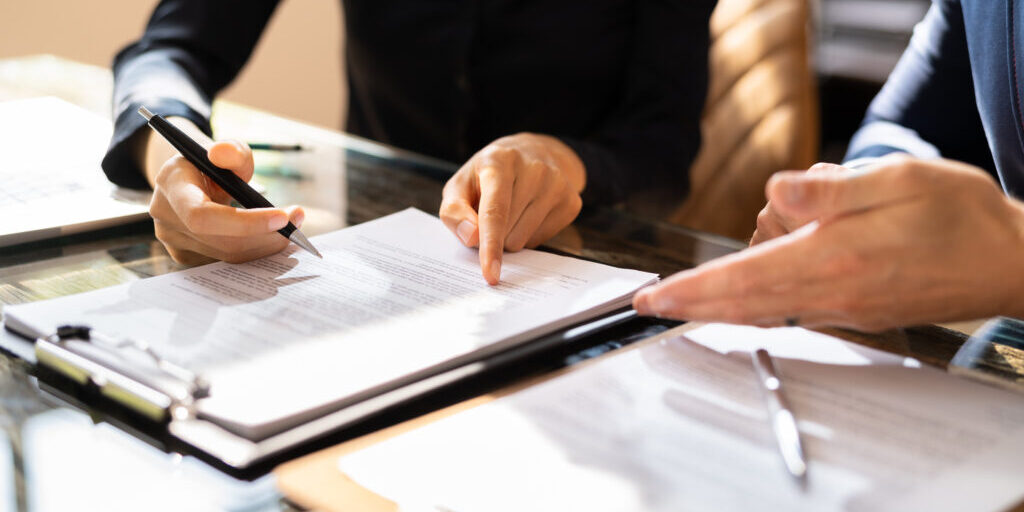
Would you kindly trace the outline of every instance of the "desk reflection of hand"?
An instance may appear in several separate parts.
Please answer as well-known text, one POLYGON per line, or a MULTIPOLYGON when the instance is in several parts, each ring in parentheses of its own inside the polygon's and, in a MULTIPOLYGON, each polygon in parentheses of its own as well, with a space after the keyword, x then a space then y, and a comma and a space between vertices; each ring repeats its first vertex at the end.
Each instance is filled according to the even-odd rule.
POLYGON ((573 150, 556 138, 544 135, 522 133, 498 139, 477 153, 449 180, 444 188, 440 216, 448 228, 468 247, 480 246, 480 264, 484 278, 491 284, 497 284, 500 278, 502 250, 518 251, 526 247, 533 248, 548 240, 572 222, 579 213, 582 203, 580 195, 586 180, 584 166, 573 150))
POLYGON ((772 326, 794 319, 807 326, 838 326, 873 331, 899 326, 977 318, 999 314, 1024 315, 1024 275, 1019 262, 1024 250, 1024 203, 1006 197, 990 176, 980 169, 950 160, 891 159, 865 171, 804 173, 780 172, 768 184, 770 204, 788 219, 815 219, 797 230, 671 277, 637 294, 633 305, 642 313, 690 320, 717 321, 772 326))
MULTIPOLYGON (((244 262, 282 251, 290 242, 276 232, 290 221, 300 228, 305 214, 300 207, 248 209, 229 207, 231 198, 190 163, 178 154, 159 136, 148 134, 145 157, 147 177, 154 189, 149 211, 154 220, 155 235, 161 241, 175 261, 191 265, 205 263, 215 259, 231 262, 244 262)), ((211 162, 220 167, 231 170, 247 182, 252 177, 254 168, 251 150, 243 143, 231 141, 214 143, 208 154, 211 162)), ((198 133, 198 128, 179 118, 174 121, 186 132, 198 133)))

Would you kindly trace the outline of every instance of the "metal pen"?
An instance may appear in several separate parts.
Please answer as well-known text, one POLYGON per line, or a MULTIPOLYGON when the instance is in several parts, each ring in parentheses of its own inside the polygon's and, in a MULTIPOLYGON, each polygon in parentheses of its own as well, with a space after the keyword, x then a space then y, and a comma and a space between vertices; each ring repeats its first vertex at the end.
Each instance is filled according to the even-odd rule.
POLYGON ((771 422, 778 448, 787 469, 791 475, 802 483, 806 480, 807 466, 795 417, 783 391, 782 383, 779 377, 772 359, 768 351, 760 348, 750 354, 769 412, 771 422))
MULTIPOLYGON (((163 137, 169 143, 185 158, 219 186, 244 208, 272 208, 275 206, 241 179, 233 172, 216 166, 208 159, 206 149, 161 116, 154 114, 144 107, 140 107, 138 111, 147 121, 150 127, 163 137)), ((315 256, 322 258, 320 253, 298 229, 293 223, 289 222, 286 226, 277 231, 283 236, 315 256)))

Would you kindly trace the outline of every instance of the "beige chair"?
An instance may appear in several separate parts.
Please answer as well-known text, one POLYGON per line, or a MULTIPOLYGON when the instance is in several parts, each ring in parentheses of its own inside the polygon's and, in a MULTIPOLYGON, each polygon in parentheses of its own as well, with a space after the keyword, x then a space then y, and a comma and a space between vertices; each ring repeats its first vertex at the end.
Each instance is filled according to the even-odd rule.
POLYGON ((756 216, 765 204, 764 187, 771 174, 782 169, 805 169, 816 161, 819 139, 816 85, 809 61, 810 22, 808 0, 720 0, 711 18, 710 27, 712 41, 709 59, 710 77, 708 96, 702 121, 702 147, 690 171, 691 192, 685 202, 669 215, 671 222, 743 240, 748 239, 755 228, 756 216))

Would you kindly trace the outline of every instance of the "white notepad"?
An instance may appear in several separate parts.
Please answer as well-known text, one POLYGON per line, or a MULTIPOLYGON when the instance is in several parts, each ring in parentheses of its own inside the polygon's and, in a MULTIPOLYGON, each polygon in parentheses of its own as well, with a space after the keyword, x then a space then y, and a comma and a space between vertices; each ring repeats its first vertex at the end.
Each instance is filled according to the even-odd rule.
POLYGON ((32 337, 49 334, 60 324, 86 324, 108 335, 146 341, 164 358, 199 373, 211 383, 211 397, 198 401, 199 416, 248 439, 262 439, 368 397, 385 387, 455 360, 471 361, 628 304, 635 290, 656 280, 656 275, 530 250, 504 255, 501 285, 491 287, 481 278, 477 250, 463 247, 435 216, 411 209, 312 239, 324 256, 322 261, 292 247, 282 253, 245 264, 217 263, 74 296, 10 307, 4 311, 7 327, 32 337))

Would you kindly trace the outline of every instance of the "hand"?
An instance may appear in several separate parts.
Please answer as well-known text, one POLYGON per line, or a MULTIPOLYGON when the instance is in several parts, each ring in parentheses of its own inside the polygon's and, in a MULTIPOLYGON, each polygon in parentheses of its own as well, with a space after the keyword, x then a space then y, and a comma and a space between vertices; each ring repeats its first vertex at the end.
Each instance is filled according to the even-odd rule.
POLYGON ((779 173, 771 190, 772 205, 785 217, 816 219, 793 232, 673 276, 637 294, 633 304, 639 312, 689 320, 716 321, 772 326, 793 323, 791 318, 806 326, 839 326, 875 332, 897 326, 980 318, 997 314, 1024 315, 1024 268, 1019 264, 1024 251, 1024 203, 1006 197, 988 174, 969 165, 945 160, 924 161, 905 158, 886 162, 868 170, 839 173, 779 173))
POLYGON ((499 282, 503 250, 518 251, 526 247, 536 247, 558 233, 576 218, 582 206, 580 194, 585 184, 584 166, 574 151, 555 137, 526 133, 499 138, 474 155, 445 185, 439 215, 447 227, 468 247, 480 247, 479 255, 482 272, 487 282, 493 285, 499 282))
MULTIPOLYGON (((150 213, 154 220, 154 232, 175 261, 191 265, 205 263, 216 259, 232 262, 244 262, 278 252, 288 245, 289 241, 276 232, 290 221, 299 227, 304 219, 304 213, 300 207, 247 209, 226 206, 232 200, 227 194, 169 146, 161 137, 148 134, 144 158, 148 178, 153 188, 150 213)), ((241 142, 224 141, 210 146, 208 156, 215 165, 233 171, 245 181, 251 179, 254 169, 251 150, 241 142)), ((193 135, 200 131, 194 125, 178 118, 172 118, 172 122, 193 135)))
MULTIPOLYGON (((774 177, 766 183, 766 195, 769 199, 766 205, 758 215, 755 231, 750 241, 750 246, 790 233, 814 220, 801 215, 801 212, 790 212, 784 213, 774 207, 771 198, 778 195, 779 180, 774 177)), ((836 173, 850 170, 838 165, 829 163, 818 163, 808 169, 807 173, 811 174, 824 173, 836 173)))

